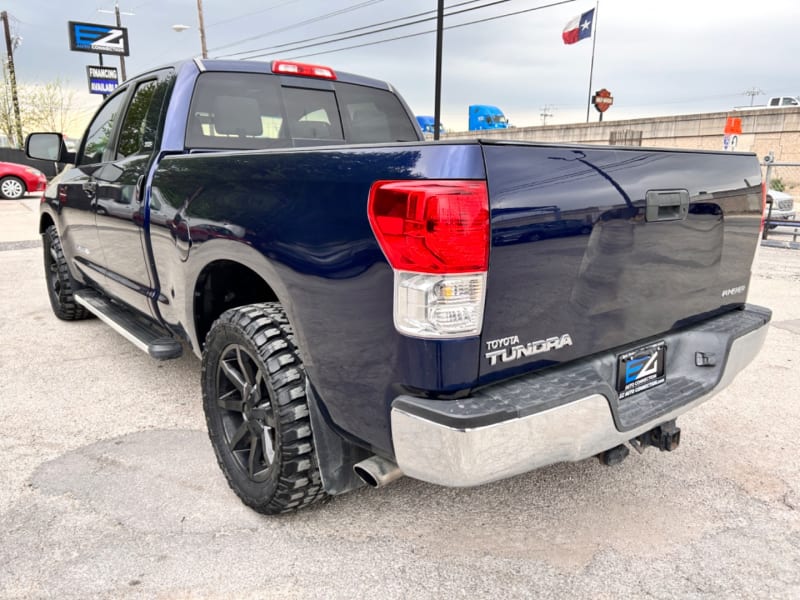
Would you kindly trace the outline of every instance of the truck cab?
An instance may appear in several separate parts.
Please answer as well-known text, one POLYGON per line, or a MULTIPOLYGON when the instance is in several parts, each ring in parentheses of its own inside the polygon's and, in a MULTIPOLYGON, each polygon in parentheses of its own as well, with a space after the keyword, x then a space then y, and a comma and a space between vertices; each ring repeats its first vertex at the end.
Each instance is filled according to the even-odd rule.
POLYGON ((768 102, 767 106, 771 108, 778 107, 789 107, 800 106, 800 99, 796 96, 779 96, 775 97, 771 97, 768 102))
MULTIPOLYGON (((417 115, 416 119, 421 129, 424 134, 433 134, 435 129, 435 120, 433 116, 421 115, 417 115)), ((444 125, 440 123, 439 129, 439 133, 441 134, 445 133, 444 125)))
POLYGON ((504 129, 508 128, 508 119, 498 107, 490 105, 469 105, 469 130, 504 129))

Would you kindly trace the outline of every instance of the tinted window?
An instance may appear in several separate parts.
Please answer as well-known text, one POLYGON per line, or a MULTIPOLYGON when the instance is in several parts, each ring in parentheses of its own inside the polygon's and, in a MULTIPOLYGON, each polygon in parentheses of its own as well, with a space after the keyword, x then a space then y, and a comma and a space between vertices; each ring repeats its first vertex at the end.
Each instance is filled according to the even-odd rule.
POLYGON ((283 88, 283 93, 286 109, 290 135, 294 139, 328 140, 341 142, 344 138, 335 96, 332 91, 316 90, 296 88, 283 88))
POLYGON ((123 103, 125 93, 120 93, 109 100, 102 108, 88 128, 80 160, 80 164, 90 164, 103 162, 105 151, 108 147, 116 120, 123 103))
POLYGON ((276 77, 258 74, 209 72, 199 75, 192 100, 185 143, 188 148, 235 149, 253 149, 284 146, 291 146, 288 133, 283 125, 283 111, 280 86, 276 77))
POLYGON ((345 140, 356 143, 418 141, 416 129, 398 98, 388 91, 350 84, 336 83, 334 92, 330 90, 280 86, 280 78, 265 74, 208 72, 199 75, 192 100, 185 142, 186 148, 209 149, 254 149, 340 143, 345 140))
POLYGON ((336 89, 343 120, 345 123, 348 140, 354 143, 370 143, 404 141, 418 141, 418 136, 409 116, 397 97, 389 91, 346 83, 336 83, 336 89))
POLYGON ((138 85, 127 111, 120 133, 120 137, 117 152, 117 159, 137 154, 149 155, 153 150, 155 146, 161 109, 167 86, 167 80, 159 83, 155 80, 151 80, 138 85))

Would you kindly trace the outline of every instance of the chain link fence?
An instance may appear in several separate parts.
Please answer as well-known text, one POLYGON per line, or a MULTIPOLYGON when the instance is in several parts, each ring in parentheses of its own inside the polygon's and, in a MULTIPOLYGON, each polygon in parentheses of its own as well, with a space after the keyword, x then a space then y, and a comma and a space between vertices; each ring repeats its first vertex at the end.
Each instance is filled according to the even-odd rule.
POLYGON ((775 162, 768 157, 762 165, 767 189, 767 201, 763 239, 772 239, 797 242, 800 237, 800 213, 796 202, 800 199, 800 163, 775 162))

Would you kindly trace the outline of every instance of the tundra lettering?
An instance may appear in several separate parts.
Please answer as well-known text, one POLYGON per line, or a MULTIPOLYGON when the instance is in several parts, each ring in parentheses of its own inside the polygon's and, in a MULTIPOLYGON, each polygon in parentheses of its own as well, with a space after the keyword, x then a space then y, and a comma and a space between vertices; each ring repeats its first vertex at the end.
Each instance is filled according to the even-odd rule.
MULTIPOLYGON (((527 345, 518 345, 510 348, 506 348, 486 353, 485 356, 490 362, 490 366, 496 366, 498 357, 503 362, 510 362, 522 358, 554 350, 559 350, 566 346, 572 346, 573 342, 569 334, 564 334, 559 337, 553 337, 528 343, 527 345)), ((514 342, 519 341, 516 336, 514 342)))

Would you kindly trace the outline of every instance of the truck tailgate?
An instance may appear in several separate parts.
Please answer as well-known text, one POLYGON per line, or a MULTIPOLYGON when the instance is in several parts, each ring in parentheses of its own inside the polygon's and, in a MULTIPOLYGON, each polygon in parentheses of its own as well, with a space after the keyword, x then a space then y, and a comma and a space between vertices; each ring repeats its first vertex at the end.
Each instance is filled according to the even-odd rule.
POLYGON ((755 154, 625 148, 552 146, 510 143, 483 143, 490 201, 492 238, 481 349, 480 375, 484 381, 548 366, 609 349, 644 343, 680 326, 744 304, 762 215, 761 174, 755 154))

